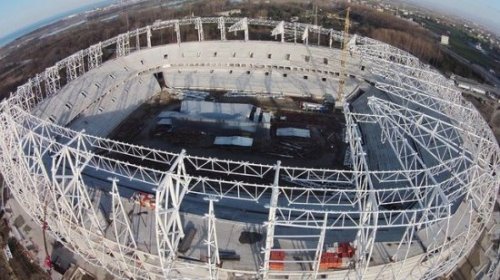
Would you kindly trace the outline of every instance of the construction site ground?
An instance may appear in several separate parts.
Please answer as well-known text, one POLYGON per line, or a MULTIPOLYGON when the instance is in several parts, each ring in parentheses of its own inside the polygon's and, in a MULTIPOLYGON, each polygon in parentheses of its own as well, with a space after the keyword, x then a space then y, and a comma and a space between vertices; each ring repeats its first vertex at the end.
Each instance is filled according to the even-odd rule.
POLYGON ((315 102, 311 100, 302 100, 285 97, 276 98, 266 97, 227 97, 220 93, 211 93, 207 100, 226 103, 245 103, 254 105, 272 113, 274 117, 271 122, 270 137, 264 137, 236 131, 232 136, 244 136, 253 137, 254 142, 252 148, 240 147, 217 147, 213 145, 214 137, 229 134, 227 130, 218 135, 212 131, 204 130, 204 122, 191 122, 187 125, 180 127, 174 127, 173 131, 159 137, 152 136, 151 131, 155 128, 157 115, 163 111, 179 111, 181 100, 173 99, 167 92, 162 91, 136 110, 111 133, 110 138, 126 142, 172 152, 179 152, 185 148, 188 154, 192 155, 253 162, 267 164, 272 164, 279 160, 285 165, 324 168, 344 169, 343 162, 347 145, 343 142, 344 115, 340 112, 307 112, 300 109, 300 101, 315 102), (305 128, 310 130, 311 138, 287 137, 277 137, 275 131, 281 127, 305 128))
POLYGON ((467 92, 462 95, 475 106, 484 118, 488 123, 494 133, 496 138, 500 143, 500 102, 499 100, 485 95, 472 92, 467 92))

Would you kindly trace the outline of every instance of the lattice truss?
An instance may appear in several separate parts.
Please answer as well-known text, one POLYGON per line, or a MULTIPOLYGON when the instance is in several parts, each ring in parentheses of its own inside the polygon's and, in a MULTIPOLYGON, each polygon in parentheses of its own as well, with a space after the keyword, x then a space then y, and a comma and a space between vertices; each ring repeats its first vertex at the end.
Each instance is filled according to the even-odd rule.
MULTIPOLYGON (((215 279, 228 271, 221 267, 217 241, 225 237, 218 232, 215 210, 225 198, 265 205, 268 212, 258 271, 242 271, 268 280, 282 274, 292 277, 315 279, 322 275, 349 278, 399 278, 403 276, 430 279, 449 274, 457 263, 471 250, 490 217, 499 185, 499 147, 490 129, 477 111, 465 100, 449 80, 405 52, 372 39, 352 36, 349 45, 351 55, 359 57, 375 81, 375 87, 391 98, 370 97, 368 103, 371 113, 359 114, 345 104, 346 136, 352 163, 352 170, 333 170, 282 166, 280 162, 270 165, 191 156, 185 151, 177 154, 109 140, 74 131, 40 119, 29 113, 45 98, 57 94, 61 87, 60 74, 64 70, 69 82, 100 66, 104 48, 116 46, 117 58, 141 49, 139 36, 146 35, 147 48, 151 48, 152 34, 169 28, 176 33, 177 43, 181 44, 181 26, 192 26, 198 33, 198 41, 204 41, 203 24, 216 24, 222 40, 226 40, 226 32, 243 32, 243 40, 250 41, 249 26, 267 26, 278 41, 307 43, 313 34, 329 36, 328 46, 343 41, 343 33, 313 25, 255 19, 218 17, 214 18, 192 18, 164 21, 106 40, 74 54, 30 79, 0 105, 0 165, 4 179, 17 200, 34 219, 40 220, 46 208, 49 231, 69 249, 120 278, 147 279, 175 278, 179 271, 204 270, 204 277, 215 279), (209 202, 206 217, 206 264, 187 263, 179 259, 177 248, 185 233, 180 209, 184 198, 191 195, 205 197, 209 202), (121 182, 130 182, 151 187, 155 194, 156 207, 153 213, 155 243, 149 250, 144 249, 128 212, 126 200, 121 193, 121 182), (393 150, 400 168, 393 170, 370 170, 359 128, 362 124, 380 127, 380 140, 393 150), (356 252, 348 269, 331 272, 320 269, 320 261, 329 237, 337 234, 351 235, 356 252), (282 272, 270 270, 271 256, 282 240, 300 241, 308 245, 286 250, 293 258, 277 262, 299 264, 299 269, 282 272), (399 241, 388 262, 377 266, 370 264, 374 249, 387 231, 399 231, 399 241), (162 166, 162 171, 108 157, 107 154, 116 154, 162 166), (88 178, 97 174, 106 179, 97 186, 88 178), (416 241, 426 248, 418 254, 411 253, 416 241), (100 210, 100 202, 107 199, 110 208, 106 214, 100 210), (130 36, 136 36, 136 48, 130 48, 130 36), (391 211, 390 205, 412 205, 391 211), (236 176, 238 181, 226 179, 222 175, 236 176), (383 188, 386 183, 396 187, 383 188)), ((489 269, 487 276, 493 277, 499 270, 489 269)))

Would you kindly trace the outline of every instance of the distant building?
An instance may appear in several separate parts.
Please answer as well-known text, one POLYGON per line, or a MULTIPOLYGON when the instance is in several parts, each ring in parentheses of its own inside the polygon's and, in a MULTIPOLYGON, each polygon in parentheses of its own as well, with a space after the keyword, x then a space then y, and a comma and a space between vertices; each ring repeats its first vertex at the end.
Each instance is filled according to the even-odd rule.
POLYGON ((441 44, 444 45, 449 45, 449 36, 443 35, 441 37, 441 44))
POLYGON ((164 129, 170 129, 169 125, 175 127, 176 123, 189 121, 203 123, 204 127, 208 129, 210 127, 217 131, 222 130, 238 130, 253 133, 259 131, 267 135, 271 125, 271 117, 269 112, 265 112, 260 108, 250 104, 230 103, 219 103, 207 101, 193 100, 182 100, 180 111, 163 111, 158 116, 157 126, 165 126, 164 129))
POLYGON ((222 16, 230 16, 234 14, 239 14, 241 13, 241 9, 231 9, 233 10, 221 11, 223 12, 218 12, 217 15, 222 16))

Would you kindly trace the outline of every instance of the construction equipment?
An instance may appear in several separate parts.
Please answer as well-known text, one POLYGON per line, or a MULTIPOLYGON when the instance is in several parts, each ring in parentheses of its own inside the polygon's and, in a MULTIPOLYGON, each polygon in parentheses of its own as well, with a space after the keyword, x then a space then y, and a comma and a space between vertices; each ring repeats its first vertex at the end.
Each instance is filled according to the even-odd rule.
POLYGON ((339 269, 343 269, 348 268, 355 253, 355 249, 350 243, 346 242, 339 243, 341 244, 336 243, 331 247, 326 250, 321 256, 319 269, 322 270, 339 269))
POLYGON ((270 260, 269 267, 271 270, 284 270, 284 266, 285 252, 281 250, 272 249, 270 256, 270 260))
POLYGON ((154 195, 152 194, 140 192, 137 192, 132 195, 132 200, 136 202, 135 203, 141 206, 149 209, 154 210, 156 206, 156 199, 154 195))

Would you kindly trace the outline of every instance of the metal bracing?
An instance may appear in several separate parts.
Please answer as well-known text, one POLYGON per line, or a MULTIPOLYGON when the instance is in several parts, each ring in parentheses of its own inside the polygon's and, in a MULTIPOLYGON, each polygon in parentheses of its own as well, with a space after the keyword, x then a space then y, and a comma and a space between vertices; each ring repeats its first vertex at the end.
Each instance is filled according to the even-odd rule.
POLYGON ((426 78, 422 81, 418 80, 408 74, 400 73, 394 76, 393 72, 384 74, 392 83, 396 83, 396 85, 380 83, 376 86, 389 93, 400 97, 408 101, 423 105, 437 113, 448 117, 442 120, 460 128, 475 136, 475 139, 471 139, 467 134, 462 134, 465 148, 473 154, 481 154, 477 152, 482 148, 481 142, 496 142, 488 127, 475 125, 482 122, 482 118, 477 111, 461 98, 461 94, 455 90, 446 82, 443 83, 440 75, 426 71, 410 68, 411 72, 425 73, 425 75, 418 75, 426 78), (429 92, 437 94, 429 96, 429 92), (459 122, 455 121, 458 119, 462 120, 459 122))
POLYGON ((198 41, 204 41, 203 23, 201 18, 196 18, 195 23, 195 30, 197 30, 198 34, 198 41))
POLYGON ((268 219, 265 224, 266 228, 266 233, 265 246, 263 249, 264 258, 263 256, 263 262, 261 266, 261 273, 262 279, 269 279, 270 261, 271 252, 274 246, 274 238, 276 219, 276 211, 278 204, 278 197, 280 193, 278 188, 279 184, 281 162, 279 160, 275 166, 274 180, 271 191, 271 196, 269 201, 268 210, 268 219))
POLYGON ((130 36, 128 32, 125 34, 120 34, 118 37, 118 39, 116 45, 116 56, 118 57, 122 57, 128 55, 130 52, 130 36))
POLYGON ((130 219, 122 203, 118 185, 119 180, 115 178, 108 178, 112 183, 111 189, 112 205, 110 219, 113 226, 115 240, 118 245, 119 257, 122 261, 121 266, 121 270, 127 272, 125 277, 137 278, 140 273, 137 266, 139 262, 133 260, 140 260, 140 255, 136 255, 137 249, 137 244, 131 226, 130 219), (122 265, 132 261, 136 265, 122 265))
MULTIPOLYGON (((328 205, 338 205, 345 202, 349 205, 355 204, 357 195, 360 191, 354 188, 338 190, 319 187, 315 189, 280 186, 286 194, 282 197, 293 204, 328 205)), ((232 190, 238 190, 236 198, 258 200, 268 188, 253 184, 245 184, 238 182, 216 180, 203 177, 189 176, 192 183, 189 191, 194 193, 207 194, 213 193, 222 196, 233 196, 232 190)), ((164 175, 149 169, 129 164, 121 167, 117 166, 118 162, 95 155, 89 163, 99 169, 109 169, 127 176, 132 176, 137 180, 154 184, 158 184, 164 175)), ((337 182, 352 183, 351 176, 352 171, 348 171, 349 177, 345 177, 340 171, 332 173, 326 170, 304 170, 296 168, 283 168, 283 174, 294 174, 306 180, 321 182, 337 182), (347 178, 341 180, 338 178, 347 178)), ((218 168, 223 167, 219 172, 227 173, 231 172, 237 174, 253 176, 252 173, 256 171, 268 173, 267 166, 256 166, 267 169, 257 170, 255 166, 242 164, 238 165, 234 162, 221 161, 228 166, 224 167, 220 162, 211 159, 210 163, 216 167, 205 166, 202 170, 212 170, 216 173, 218 168), (235 165, 229 169, 229 163, 235 165)), ((397 201, 405 200, 401 190, 397 189, 373 191, 378 198, 390 197, 397 201)), ((147 152, 150 157, 158 156, 158 161, 167 160, 171 162, 173 158, 161 157, 161 153, 156 154, 150 151, 132 147, 126 147, 133 156, 135 152, 140 159, 140 152, 147 152)), ((386 172, 372 174, 380 181, 393 181, 404 175, 405 171, 399 175, 386 172)), ((101 143, 101 139, 97 142, 91 137, 85 137, 85 143, 90 147, 101 143)), ((45 130, 48 126, 30 126, 30 129, 43 128, 47 137, 52 137, 54 130, 45 130)), ((418 170, 408 173, 412 176, 417 176, 426 170, 418 170)), ((97 145, 101 147, 111 148, 115 146, 97 145)), ((65 139, 70 139, 75 134, 69 134, 65 139)), ((186 162, 193 159, 186 155, 186 162)))
POLYGON ((64 67, 69 81, 102 64, 102 49, 116 46, 117 58, 130 52, 129 35, 135 36, 137 49, 139 36, 145 34, 150 49, 152 31, 174 28, 179 45, 181 41, 180 25, 203 32, 203 24, 216 24, 225 40, 225 23, 230 25, 229 31, 245 31, 245 40, 249 40, 249 26, 267 27, 273 35, 281 35, 281 41, 302 34, 304 43, 308 41, 310 30, 329 37, 329 46, 344 39, 341 32, 307 24, 259 19, 214 17, 210 18, 187 18, 161 21, 109 39, 70 56, 19 86, 15 94, 0 103, 0 167, 6 183, 25 211, 38 221, 46 206, 49 232, 91 263, 104 268, 117 277, 141 279, 173 277, 172 271, 182 266, 184 274, 202 269, 213 279, 227 275, 228 269, 219 266, 213 202, 209 202, 206 243, 209 257, 208 264, 187 263, 177 258, 177 246, 183 234, 180 206, 185 196, 220 200, 217 206, 223 208, 225 201, 241 201, 268 210, 266 222, 266 237, 258 272, 242 271, 246 273, 258 273, 265 279, 280 275, 308 278, 321 276, 362 278, 413 277, 436 278, 449 272, 475 244, 491 214, 500 183, 499 160, 500 149, 491 130, 474 107, 462 97, 452 82, 404 51, 372 39, 352 36, 349 45, 350 51, 367 68, 366 77, 388 96, 389 101, 378 98, 370 98, 372 113, 352 112, 345 106, 347 141, 354 166, 349 170, 339 170, 252 163, 194 156, 157 150, 88 135, 43 120, 29 113, 46 97, 57 94, 60 88, 59 73, 64 67), (155 192, 157 206, 154 213, 154 243, 149 252, 140 244, 126 212, 120 188, 135 185, 155 192), (353 262, 355 270, 318 271, 325 240, 337 231, 354 231, 356 252, 353 262), (381 137, 396 154, 400 167, 395 170, 368 170, 368 157, 360 140, 363 135, 356 126, 361 124, 381 127, 381 137), (301 248, 308 256, 299 261, 291 258, 284 261, 287 272, 269 271, 270 254, 277 246, 293 255, 300 253, 297 248, 284 248, 277 241, 302 237, 315 244, 301 248), (377 266, 370 266, 370 259, 379 229, 397 236, 389 260, 378 260, 377 266), (112 205, 108 221, 95 200, 100 192, 110 195, 112 205), (92 182, 97 179, 106 182, 107 177, 114 178, 101 189, 92 182), (301 235, 297 233, 306 228, 318 234, 301 235), (424 253, 416 253, 416 242, 420 243, 424 253), (287 269, 299 264, 307 264, 293 271, 287 269), (391 205, 412 205, 390 210, 391 205))
POLYGON ((44 97, 42 90, 41 83, 42 79, 38 74, 36 76, 28 80, 28 82, 22 85, 17 87, 15 98, 20 100, 22 107, 29 111, 33 109, 44 97))
POLYGON ((348 140, 351 153, 354 170, 359 172, 355 177, 356 184, 361 191, 358 195, 358 206, 360 214, 359 219, 359 227, 354 244, 357 249, 355 267, 357 277, 361 279, 368 267, 374 244, 377 231, 376 227, 379 221, 378 204, 377 200, 373 193, 367 191, 374 189, 366 158, 366 154, 361 143, 361 136, 356 128, 357 125, 349 114, 350 112, 349 106, 346 102, 344 105, 344 112, 346 115, 346 136, 348 140))
MULTIPOLYGON (((38 221, 41 223, 42 209, 47 209, 47 217, 46 221, 50 231, 60 238, 64 238, 70 243, 73 248, 77 248, 78 253, 84 255, 88 261, 96 265, 104 266, 104 260, 109 261, 109 255, 106 259, 106 246, 101 241, 102 233, 99 238, 99 231, 84 221, 91 221, 93 215, 89 213, 87 219, 81 219, 77 223, 74 219, 68 224, 74 215, 67 216, 58 209, 65 206, 68 200, 74 201, 75 206, 80 206, 89 205, 84 192, 80 199, 81 203, 78 202, 76 190, 66 189, 66 200, 63 195, 58 194, 58 187, 54 188, 50 183, 53 176, 49 173, 48 164, 50 167, 50 157, 54 148, 50 145, 46 145, 49 140, 40 138, 32 132, 29 132, 24 134, 19 147, 29 156, 21 158, 27 167, 32 176, 25 175, 19 178, 25 178, 29 180, 35 179, 37 181, 23 182, 24 191, 15 197, 20 201, 23 201, 22 196, 29 199, 23 207, 29 207, 29 213, 38 221), (28 191, 31 186, 32 190, 28 191)), ((61 176, 71 176, 70 165, 70 160, 72 159, 78 162, 78 157, 72 157, 64 161, 66 166, 66 175, 59 174, 54 178, 64 178, 61 176)), ((54 155, 60 159, 65 152, 70 151, 71 154, 75 151, 70 150, 62 150, 54 155)), ((117 262, 116 265, 120 266, 126 264, 117 262)), ((75 184, 69 183, 65 186, 70 187, 75 184)), ((118 271, 109 266, 107 266, 115 272, 118 271)), ((114 243, 112 247, 117 246, 114 243)), ((60 187, 65 188, 62 184, 60 187)), ((74 206, 70 204, 69 207, 74 206)))
POLYGON ((414 114, 419 118, 411 118, 403 116, 401 111, 392 109, 398 105, 392 105, 384 101, 373 98, 371 100, 372 109, 379 110, 389 121, 392 125, 401 129, 406 133, 417 143, 425 150, 422 151, 428 154, 439 163, 448 163, 443 166, 449 175, 447 176, 455 178, 455 183, 451 185, 454 189, 443 189, 448 194, 452 193, 461 197, 461 193, 455 193, 464 189, 459 186, 466 185, 469 181, 468 177, 469 173, 466 173, 461 176, 456 175, 456 170, 467 169, 471 161, 467 154, 458 150, 455 146, 460 143, 453 142, 459 139, 452 136, 456 133, 452 127, 444 126, 439 120, 429 121, 433 117, 425 116, 417 112, 413 112, 409 110, 404 111, 408 114, 414 114), (457 162, 462 163, 458 166, 454 166, 457 162), (443 136, 444 135, 450 135, 450 139, 443 136), (455 158, 455 162, 448 161, 455 158))
MULTIPOLYGON (((83 140, 89 150, 111 152, 121 155, 125 155, 144 160, 145 159, 152 162, 158 163, 162 163, 169 166, 174 162, 178 155, 174 153, 158 150, 151 149, 141 146, 119 142, 90 135, 84 135, 83 140)), ((64 127, 42 120, 31 115, 30 115, 14 105, 11 109, 14 113, 25 120, 25 125, 27 129, 36 130, 41 132, 43 137, 50 138, 56 137, 69 140, 78 135, 80 133, 64 127)), ((220 166, 216 161, 215 165, 220 166)))
MULTIPOLYGON (((103 265, 105 260, 101 258, 102 252, 99 251, 99 247, 93 246, 95 240, 89 231, 100 236, 104 236, 104 226, 100 222, 97 215, 84 182, 82 174, 90 159, 90 155, 75 154, 69 145, 74 145, 76 150, 86 150, 85 146, 82 142, 82 135, 80 134, 70 141, 57 153, 52 158, 52 165, 51 169, 52 183, 54 190, 52 197, 54 204, 59 206, 57 207, 60 220, 60 229, 64 229, 68 235, 71 236, 70 229, 65 229, 65 223, 77 225, 82 228, 78 231, 85 240, 79 240, 73 239, 73 243, 85 243, 94 261, 103 265)), ((72 238, 68 236, 68 241, 72 238)))
POLYGON ((85 70, 84 69, 84 56, 83 51, 81 51, 76 54, 71 56, 67 61, 66 66, 67 79, 70 81, 74 80, 83 74, 85 70))
POLYGON ((216 220, 214 209, 214 203, 219 201, 214 197, 208 197, 204 200, 208 200, 209 204, 208 214, 205 214, 205 218, 207 221, 207 237, 205 243, 207 246, 207 263, 210 279, 219 279, 218 272, 219 267, 221 263, 219 253, 219 248, 217 239, 216 220))
POLYGON ((314 266, 314 272, 313 279, 317 279, 320 268, 322 254, 323 254, 325 239, 326 234, 327 230, 328 218, 328 213, 325 213, 324 216, 323 222, 323 226, 320 233, 318 241, 314 259, 314 263, 313 268, 314 266))
MULTIPOLYGON (((454 99, 447 96, 441 97, 429 94, 430 88, 426 91, 409 86, 405 79, 396 81, 398 85, 392 85, 378 82, 377 87, 389 93, 404 99, 409 102, 420 104, 433 111, 446 117, 441 120, 445 122, 448 122, 452 125, 462 128, 469 131, 476 136, 487 139, 492 139, 489 131, 480 126, 474 125, 483 119, 482 118, 477 111, 469 106, 463 106, 461 100, 459 104, 450 100, 454 99), (465 118, 461 118, 460 122, 457 121, 457 117, 465 115, 465 118)), ((443 90, 435 89, 436 92, 444 92, 443 90)), ((458 92, 453 96, 461 96, 458 92)))
POLYGON ((220 160, 213 158, 207 158, 195 156, 188 156, 185 163, 194 168, 198 171, 207 171, 226 174, 235 174, 248 176, 262 178, 273 170, 273 165, 266 165, 247 163, 240 162, 227 160, 220 160))
MULTIPOLYGON (((3 141, 0 142, 0 146, 3 151, 8 150, 12 151, 10 155, 4 153, 0 153, 2 160, 0 164, 2 164, 2 176, 4 181, 10 188, 10 193, 16 198, 19 203, 26 211, 34 216, 41 215, 41 207, 37 212, 34 204, 33 206, 33 197, 30 197, 31 193, 24 190, 24 185, 32 183, 27 169, 17 168, 12 168, 12 166, 23 166, 19 159, 22 157, 22 151, 17 140, 19 139, 19 135, 15 130, 13 134, 7 135, 3 135, 3 141)), ((8 123, 8 116, 2 116, 0 126, 3 129, 13 129, 12 124, 14 123, 8 123)))
MULTIPOLYGON (((455 107, 453 110, 460 110, 466 113, 467 118, 463 121, 457 122, 457 118, 440 119, 439 122, 450 127, 454 127, 462 141, 462 144, 471 155, 481 156, 482 149, 484 145, 490 145, 494 142, 489 134, 484 127, 475 125, 482 119, 478 118, 473 112, 469 112, 469 110, 463 110, 455 107)), ((392 94, 395 93, 399 96, 403 98, 419 104, 429 104, 426 107, 434 112, 437 111, 427 100, 436 103, 430 98, 422 97, 424 94, 412 93, 411 96, 406 94, 408 91, 402 91, 393 87, 385 87, 384 85, 383 89, 392 94), (414 95, 418 100, 417 102, 413 97, 414 95)), ((447 101, 439 102, 441 109, 445 109, 444 106, 447 106, 447 101)))
MULTIPOLYGON (((431 201, 429 203, 441 204, 442 203, 448 203, 448 196, 444 192, 448 194, 451 192, 456 196, 451 198, 455 200, 464 195, 463 193, 455 194, 457 190, 467 190, 472 188, 466 188, 467 184, 471 184, 472 179, 468 177, 476 172, 470 172, 464 173, 466 177, 455 175, 452 170, 456 170, 456 166, 453 168, 449 166, 445 166, 445 169, 449 172, 449 176, 455 179, 452 185, 453 189, 442 188, 439 198, 441 199, 435 202, 431 201)), ((432 227, 426 227, 425 231, 427 238, 430 238, 434 241, 428 245, 426 249, 433 251, 443 247, 443 244, 446 244, 446 238, 451 238, 448 236, 460 236, 460 233, 452 228, 451 232, 446 231, 441 238, 437 238, 441 235, 437 233, 443 229, 441 227, 436 229, 432 227)), ((435 264, 441 263, 443 258, 446 258, 448 263, 458 262, 463 251, 461 250, 455 250, 455 254, 451 254, 451 257, 444 253, 445 249, 441 249, 437 255, 437 260, 434 261, 435 264)), ((396 139, 405 139, 403 133, 408 133, 402 126, 400 121, 398 126, 393 119, 383 126, 387 129, 391 129, 397 132, 396 139)), ((372 99, 372 102, 379 102, 371 107, 376 111, 378 111, 382 106, 379 100, 372 99)), ((415 139, 413 135, 419 135, 418 129, 412 129, 411 137, 421 145, 425 143, 415 139)), ((480 180, 483 182, 477 181, 473 184, 480 186, 484 184, 484 180, 488 180, 489 179, 484 177, 480 180)), ((476 201, 476 205, 481 204, 484 200, 484 195, 476 201)), ((430 152, 435 158, 439 160, 439 154, 430 152)), ((384 117, 390 119, 390 112, 385 112, 384 117)), ((486 207, 476 206, 475 209, 486 209, 486 207)), ((423 146, 430 149, 429 144, 431 142, 427 142, 428 146, 423 146)), ((435 133, 439 130, 438 129, 431 130, 435 133)), ((481 219, 488 219, 488 217, 481 217, 481 219)), ((473 223, 472 219, 468 223, 469 224, 473 223)), ((424 123, 419 120, 419 124, 424 123)), ((454 240, 450 240, 451 245, 454 240)), ((433 144, 438 141, 432 141, 433 144)), ((408 145, 407 141, 403 141, 408 145)), ((444 149, 442 145, 440 149, 444 149)), ((418 153, 413 151, 415 155, 418 153)), ((479 211, 479 215, 483 211, 479 211)), ((421 162, 419 163, 423 164, 425 163, 421 162)), ((466 231, 470 233, 470 230, 466 231)))
POLYGON ((271 35, 275 37, 275 40, 279 34, 281 37, 281 42, 283 43, 285 39, 285 36, 284 21, 282 21, 272 30, 271 35))
POLYGON ((244 40, 247 41, 249 40, 248 20, 247 18, 242 18, 242 19, 230 26, 228 30, 229 32, 233 32, 236 34, 237 31, 244 31, 244 40))
POLYGON ((439 141, 445 144, 443 147, 437 145, 431 149, 440 157, 440 161, 445 161, 450 158, 457 156, 459 153, 463 153, 468 156, 470 152, 461 150, 463 135, 466 135, 472 138, 479 138, 479 137, 471 133, 440 119, 419 112, 396 104, 383 101, 377 98, 371 98, 370 102, 384 109, 385 114, 394 116, 400 122, 411 127, 410 129, 414 129, 418 131, 418 137, 425 143, 429 145, 433 142, 439 141))
POLYGON ((27 83, 17 87, 16 94, 16 96, 25 96, 25 98, 27 110, 30 110, 36 106, 43 98, 44 97, 36 95, 33 93, 33 89, 32 80, 30 79, 27 83))
POLYGON ((224 17, 220 17, 219 19, 218 17, 218 28, 220 31, 220 35, 221 41, 226 41, 226 32, 225 19, 224 17))
POLYGON ((12 138, 6 138, 3 144, 15 147, 18 152, 17 156, 12 154, 10 158, 4 160, 10 161, 25 167, 25 173, 37 174, 34 176, 26 176, 29 174, 22 174, 23 169, 17 170, 2 170, 2 173, 9 172, 19 172, 18 175, 24 177, 19 177, 20 182, 22 187, 12 189, 13 193, 20 198, 18 202, 28 204, 22 204, 24 208, 28 209, 31 214, 37 217, 43 217, 43 208, 38 207, 31 201, 45 201, 47 192, 39 188, 39 185, 47 185, 50 181, 46 170, 39 166, 41 149, 42 145, 33 136, 32 132, 22 132, 16 130, 15 134, 17 139, 22 139, 18 143, 12 142, 12 138), (23 152, 27 154, 27 157, 22 157, 23 152))
MULTIPOLYGON (((387 121, 385 115, 381 114, 379 120, 383 135, 383 139, 389 143, 396 154, 401 167, 408 170, 417 169, 426 165, 407 139, 402 134, 395 130, 396 128, 387 121)), ((417 202, 421 208, 427 208, 436 205, 450 205, 448 198, 441 187, 432 189, 430 193, 424 189, 414 192, 417 202)), ((398 245, 396 253, 392 256, 393 260, 403 261, 399 269, 402 269, 409 254, 411 245, 411 241, 415 238, 416 231, 421 227, 407 227, 401 240, 398 245)), ((426 171, 425 176, 411 177, 407 176, 407 183, 411 185, 415 191, 421 186, 430 184, 439 185, 433 173, 426 171)), ((433 213, 429 211, 427 214, 420 217, 415 216, 414 224, 419 219, 427 219, 432 218, 433 213)), ((430 235, 438 236, 431 230, 430 235)), ((377 109, 372 107, 373 111, 378 113, 377 109)), ((375 106, 371 102, 369 106, 375 106)))
POLYGON ((50 96, 56 94, 60 88, 60 81, 59 66, 57 65, 46 69, 44 78, 45 80, 45 88, 46 94, 50 96))
POLYGON ((182 201, 187 191, 187 187, 190 183, 188 179, 181 179, 186 172, 184 164, 184 157, 185 151, 183 151, 176 160, 163 180, 159 185, 156 191, 156 201, 155 216, 156 224, 157 246, 162 268, 165 276, 170 274, 173 262, 176 259, 177 249, 180 239, 184 237, 184 232, 179 212, 182 201), (176 174, 176 179, 171 175, 176 174))
POLYGON ((97 44, 89 47, 87 52, 88 62, 88 70, 91 70, 98 67, 102 64, 102 56, 103 54, 102 49, 102 45, 103 44, 99 43, 97 44))
MULTIPOLYGON (((289 34, 292 37, 296 30, 298 32, 302 32, 309 26, 321 35, 330 35, 332 29, 323 28, 320 26, 294 22, 295 23, 284 22, 285 35, 289 34)), ((149 27, 153 30, 157 30, 169 28, 175 28, 175 25, 194 25, 196 18, 185 18, 181 19, 176 19, 161 21, 157 21, 149 27)), ((278 25, 280 21, 269 20, 265 19, 246 19, 247 25, 274 27, 278 25)), ((381 46, 385 46, 384 44, 375 40, 364 38, 358 38, 357 40, 366 45, 367 44, 374 47, 381 46)), ((207 24, 218 23, 220 17, 203 17, 201 20, 203 24, 207 24)), ((108 47, 116 44, 118 37, 114 37, 102 42, 102 47, 108 47)), ((224 21, 229 24, 235 24, 245 20, 242 18, 224 17, 224 21)), ((331 37, 336 41, 340 42, 342 38, 341 32, 334 30, 331 37)), ((147 33, 148 27, 143 27, 138 29, 138 33, 143 34, 147 33)))

